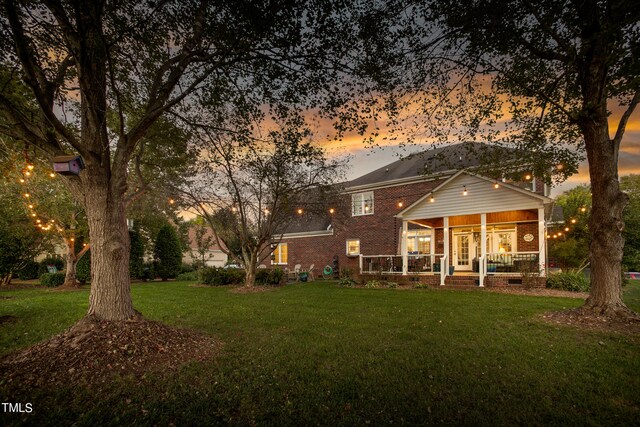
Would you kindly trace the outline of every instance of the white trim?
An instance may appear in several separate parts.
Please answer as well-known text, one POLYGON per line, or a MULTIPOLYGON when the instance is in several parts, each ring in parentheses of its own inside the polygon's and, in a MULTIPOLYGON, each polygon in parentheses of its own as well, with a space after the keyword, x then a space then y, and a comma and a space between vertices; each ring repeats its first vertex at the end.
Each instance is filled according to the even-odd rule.
POLYGON ((362 191, 387 188, 421 182, 428 182, 446 178, 458 170, 449 170, 426 177, 420 175, 407 178, 400 178, 392 180, 366 184, 352 187, 346 187, 344 191, 345 194, 357 193, 362 191))
POLYGON ((449 264, 450 243, 449 240, 449 217, 445 216, 443 219, 444 244, 444 255, 443 262, 441 262, 441 286, 445 284, 445 277, 448 276, 449 264))
POLYGON ((403 264, 402 274, 405 275, 408 273, 408 241, 407 243, 408 235, 408 222, 403 220, 402 225, 402 247, 401 251, 402 255, 402 266, 403 264))
POLYGON ((311 237, 326 236, 330 236, 334 234, 333 230, 321 230, 319 231, 298 232, 294 233, 288 233, 280 235, 280 239, 289 239, 298 238, 311 237))
POLYGON ((539 249, 539 253, 538 257, 539 261, 539 265, 540 277, 546 277, 546 270, 545 272, 546 265, 546 247, 547 243, 546 234, 546 229, 544 215, 544 208, 540 208, 538 211, 538 229, 539 249))

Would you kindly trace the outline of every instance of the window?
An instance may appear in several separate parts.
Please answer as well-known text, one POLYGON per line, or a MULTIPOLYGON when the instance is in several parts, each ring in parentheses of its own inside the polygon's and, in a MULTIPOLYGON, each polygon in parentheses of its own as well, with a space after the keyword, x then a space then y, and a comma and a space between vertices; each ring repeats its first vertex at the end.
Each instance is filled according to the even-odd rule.
POLYGON ((273 251, 272 264, 287 264, 288 260, 288 243, 279 243, 273 251))
POLYGON ((374 212, 374 204, 373 191, 368 192, 352 194, 352 216, 357 216, 373 214, 374 212))
POLYGON ((430 253, 431 239, 431 230, 417 230, 415 231, 409 231, 407 235, 407 249, 408 253, 415 253, 426 254, 430 253))
POLYGON ((346 242, 346 250, 347 256, 356 256, 360 254, 360 243, 359 239, 348 239, 346 242))

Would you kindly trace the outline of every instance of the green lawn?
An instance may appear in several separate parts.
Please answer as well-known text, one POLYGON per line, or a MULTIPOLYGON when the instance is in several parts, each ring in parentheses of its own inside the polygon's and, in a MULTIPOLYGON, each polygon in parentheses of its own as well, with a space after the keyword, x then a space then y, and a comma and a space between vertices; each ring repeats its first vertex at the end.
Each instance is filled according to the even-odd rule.
MULTIPOLYGON (((462 424, 485 425, 599 424, 632 425, 640 419, 640 338, 550 326, 539 321, 537 314, 580 305, 580 300, 521 296, 474 291, 344 289, 330 283, 297 284, 258 294, 233 294, 226 288, 195 288, 179 282, 133 285, 134 306, 149 318, 180 327, 197 329, 220 339, 224 344, 221 354, 209 363, 189 365, 176 374, 164 377, 150 376, 140 381, 126 377, 101 390, 93 391, 77 387, 53 390, 29 390, 22 396, 8 396, 0 384, 1 402, 33 402, 34 411, 23 419, 34 424, 122 425, 213 424, 316 424, 329 425, 380 424, 462 424)), ((89 292, 54 292, 43 290, 0 292, 15 299, 0 300, 0 314, 17 316, 16 322, 0 325, 0 355, 39 341, 67 328, 85 313, 89 292)), ((634 281, 625 289, 626 302, 636 310, 640 310, 640 281, 634 281)), ((0 414, 0 424, 19 422, 17 415, 0 414)))

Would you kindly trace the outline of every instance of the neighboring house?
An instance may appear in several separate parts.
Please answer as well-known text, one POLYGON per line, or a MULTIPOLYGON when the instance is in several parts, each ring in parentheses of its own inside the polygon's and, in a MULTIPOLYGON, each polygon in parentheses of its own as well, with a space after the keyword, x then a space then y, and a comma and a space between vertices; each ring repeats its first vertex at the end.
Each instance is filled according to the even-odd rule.
POLYGON ((188 231, 189 247, 183 254, 183 263, 187 264, 202 263, 206 266, 211 267, 221 267, 226 265, 228 260, 228 256, 216 242, 212 232, 209 228, 205 228, 199 234, 196 227, 190 227, 188 231))
POLYGON ((304 269, 314 264, 317 272, 336 264, 341 271, 347 269, 356 274, 385 277, 389 280, 414 280, 431 284, 459 284, 494 285, 521 284, 524 278, 534 280, 528 283, 542 284, 545 275, 546 247, 545 209, 550 215, 552 206, 547 187, 526 170, 516 174, 522 178, 517 182, 487 178, 473 171, 480 165, 479 157, 488 153, 487 145, 463 143, 417 154, 392 163, 345 184, 343 206, 327 207, 326 217, 300 218, 281 236, 276 236, 277 245, 272 256, 272 264, 289 269, 300 263, 304 269))

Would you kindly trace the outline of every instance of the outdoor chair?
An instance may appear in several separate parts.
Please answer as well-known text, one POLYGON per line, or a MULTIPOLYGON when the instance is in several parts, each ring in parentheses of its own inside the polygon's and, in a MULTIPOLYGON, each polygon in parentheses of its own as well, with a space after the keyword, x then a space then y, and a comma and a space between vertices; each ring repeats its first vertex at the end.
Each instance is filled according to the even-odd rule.
POLYGON ((307 271, 308 276, 308 280, 311 281, 315 280, 315 276, 313 272, 314 267, 314 263, 313 265, 312 263, 307 271))

